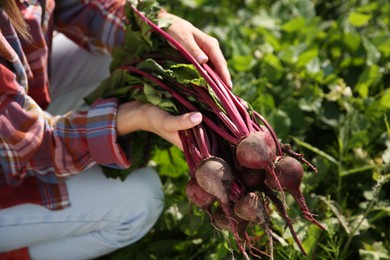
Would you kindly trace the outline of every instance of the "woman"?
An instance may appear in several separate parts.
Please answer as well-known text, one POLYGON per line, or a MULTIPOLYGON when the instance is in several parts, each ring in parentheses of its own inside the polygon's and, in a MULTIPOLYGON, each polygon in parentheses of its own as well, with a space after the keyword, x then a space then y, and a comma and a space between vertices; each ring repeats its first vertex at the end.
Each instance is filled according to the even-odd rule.
MULTIPOLYGON (((121 44, 123 40, 124 0, 0 0, 0 201, 0 259, 91 259, 108 253, 135 242, 147 233, 157 220, 163 208, 163 196, 159 176, 150 168, 140 169, 132 173, 124 182, 105 178, 97 164, 120 168, 130 167, 131 161, 116 142, 117 137, 139 130, 153 132, 181 148, 177 131, 191 128, 201 122, 202 115, 194 112, 178 116, 173 116, 152 105, 135 102, 119 104, 115 98, 100 99, 86 109, 81 99, 108 75, 109 54, 113 47, 121 44)), ((230 76, 224 58, 216 40, 200 31, 188 22, 162 10, 158 16, 171 18, 173 23, 166 31, 183 45, 200 63, 211 62, 224 81, 231 86, 230 76)))

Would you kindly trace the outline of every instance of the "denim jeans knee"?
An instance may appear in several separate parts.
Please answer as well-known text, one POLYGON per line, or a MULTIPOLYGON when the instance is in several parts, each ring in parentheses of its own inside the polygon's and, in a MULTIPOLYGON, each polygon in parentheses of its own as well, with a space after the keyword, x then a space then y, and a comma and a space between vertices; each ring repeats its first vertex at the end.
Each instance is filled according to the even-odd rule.
POLYGON ((128 178, 124 181, 108 179, 102 174, 98 166, 97 166, 67 180, 72 206, 66 209, 58 211, 50 211, 40 206, 27 204, 7 209, 0 210, 0 252, 18 248, 28 246, 32 258, 41 260, 54 259, 60 254, 63 259, 92 259, 111 252, 135 242, 141 238, 151 229, 158 219, 164 207, 164 197, 161 182, 157 173, 151 168, 140 169, 130 174, 128 178))
POLYGON ((101 239, 115 247, 119 248, 133 243, 143 237, 154 225, 157 221, 164 207, 164 196, 162 191, 160 179, 155 171, 151 168, 144 168, 132 173, 125 181, 126 185, 121 186, 121 190, 117 190, 118 197, 116 198, 115 205, 108 214, 107 218, 118 219, 120 220, 109 229, 105 229, 95 233, 96 238, 101 239))

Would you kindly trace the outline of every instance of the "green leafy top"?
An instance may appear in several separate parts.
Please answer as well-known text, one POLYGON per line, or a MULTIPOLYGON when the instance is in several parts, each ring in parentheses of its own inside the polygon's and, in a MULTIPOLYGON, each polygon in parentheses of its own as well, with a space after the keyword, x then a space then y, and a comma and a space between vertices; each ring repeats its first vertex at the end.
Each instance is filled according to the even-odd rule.
MULTIPOLYGON (((180 113, 177 108, 171 94, 147 78, 128 71, 127 66, 131 66, 139 70, 144 71, 174 88, 178 85, 191 87, 193 86, 204 87, 211 91, 205 80, 193 65, 188 63, 180 53, 169 45, 166 39, 157 33, 135 13, 130 6, 134 5, 140 10, 153 22, 163 28, 170 26, 170 21, 166 19, 157 19, 157 14, 162 8, 154 1, 128 1, 125 8, 127 21, 125 30, 124 43, 113 50, 113 59, 110 65, 110 75, 91 93, 84 98, 88 104, 92 104, 95 100, 102 98, 117 97, 121 103, 136 100, 152 104, 175 115, 180 113)), ((156 149, 165 149, 172 145, 155 135, 145 132, 134 132, 123 138, 117 139, 128 154, 132 164, 129 169, 118 170, 102 166, 105 176, 124 179, 134 170, 147 164, 156 149)), ((190 95, 186 98, 192 102, 196 102, 190 95)), ((202 107, 202 102, 197 104, 202 107)), ((217 97, 213 97, 217 103, 217 97)))

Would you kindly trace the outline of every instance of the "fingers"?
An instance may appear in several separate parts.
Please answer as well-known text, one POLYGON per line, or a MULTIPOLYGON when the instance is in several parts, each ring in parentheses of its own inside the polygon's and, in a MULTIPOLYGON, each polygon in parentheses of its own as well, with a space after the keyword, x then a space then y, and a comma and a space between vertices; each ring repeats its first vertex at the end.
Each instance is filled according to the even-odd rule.
POLYGON ((217 39, 203 32, 184 19, 168 13, 161 13, 159 17, 168 17, 172 19, 173 23, 168 27, 167 32, 187 50, 200 64, 204 64, 210 62, 217 73, 220 77, 223 82, 230 88, 232 88, 232 83, 230 74, 227 65, 227 63, 221 50, 217 39))
POLYGON ((155 106, 151 105, 147 105, 147 108, 143 110, 145 111, 144 118, 145 123, 141 130, 152 132, 158 135, 179 148, 179 149, 183 150, 183 146, 179 136, 179 131, 189 129, 201 123, 203 119, 202 114, 198 112, 192 112, 177 116, 171 114, 155 106))
POLYGON ((181 37, 177 39, 178 41, 197 61, 201 64, 207 63, 209 59, 207 55, 204 52, 198 42, 196 42, 195 37, 192 33, 188 34, 183 33, 181 37))
POLYGON ((199 63, 204 65, 209 59, 214 68, 221 79, 229 88, 232 88, 232 83, 226 60, 220 48, 218 40, 208 35, 197 29, 196 29, 194 33, 195 45, 197 45, 193 47, 193 52, 194 52, 193 56, 196 57, 199 63))
POLYGON ((163 125, 155 132, 159 135, 171 143, 176 146, 181 150, 183 150, 182 143, 179 136, 178 131, 182 130, 186 130, 191 128, 197 125, 202 122, 202 114, 198 112, 189 113, 182 115, 178 116, 174 116, 167 113, 163 119, 163 125))
POLYGON ((170 115, 164 123, 165 127, 164 127, 166 131, 172 132, 175 131, 186 130, 191 128, 197 125, 202 122, 202 114, 198 112, 191 112, 193 113, 188 113, 178 116, 174 116, 170 115))
POLYGON ((190 53, 200 64, 204 64, 210 61, 218 75, 219 75, 222 81, 230 88, 232 88, 232 83, 230 74, 227 65, 227 63, 220 48, 218 40, 208 35, 196 28, 194 28, 193 37, 188 38, 188 40, 183 45, 190 53))

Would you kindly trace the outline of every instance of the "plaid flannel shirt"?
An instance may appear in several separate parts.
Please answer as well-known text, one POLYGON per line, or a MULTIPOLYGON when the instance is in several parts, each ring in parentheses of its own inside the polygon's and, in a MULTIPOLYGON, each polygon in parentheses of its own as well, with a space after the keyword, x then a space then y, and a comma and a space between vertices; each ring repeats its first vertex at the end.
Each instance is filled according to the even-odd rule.
POLYGON ((2 46, 0 53, 0 209, 24 203, 35 203, 53 210, 62 209, 70 205, 65 181, 66 177, 80 172, 96 164, 119 168, 129 167, 130 163, 116 141, 115 120, 118 104, 116 99, 102 99, 97 101, 86 112, 71 112, 64 115, 53 116, 43 111, 50 102, 49 89, 48 63, 53 29, 60 31, 87 50, 110 52, 113 47, 123 41, 124 0, 17 0, 18 4, 23 15, 31 30, 33 44, 28 44, 17 34, 5 12, 0 8, 0 42, 2 46))

